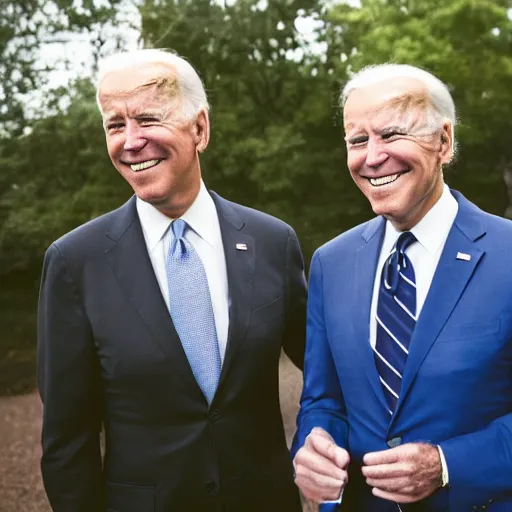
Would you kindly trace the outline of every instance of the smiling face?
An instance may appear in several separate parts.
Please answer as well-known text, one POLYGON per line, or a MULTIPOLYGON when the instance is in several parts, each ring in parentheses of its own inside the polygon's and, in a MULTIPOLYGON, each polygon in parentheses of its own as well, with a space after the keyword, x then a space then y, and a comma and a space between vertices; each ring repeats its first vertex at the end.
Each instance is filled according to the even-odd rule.
POLYGON ((168 65, 156 63, 110 72, 102 79, 99 89, 99 101, 102 113, 108 152, 112 162, 118 171, 126 180, 139 198, 152 204, 165 214, 174 218, 184 214, 199 192, 201 175, 198 153, 206 149, 209 137, 209 125, 207 113, 202 110, 194 121, 184 119, 182 113, 182 98, 176 78, 175 70, 168 65))
POLYGON ((450 123, 445 123, 441 128, 433 126, 428 111, 429 103, 428 92, 422 83, 412 78, 401 78, 387 80, 353 90, 349 95, 344 108, 344 123, 347 146, 347 164, 353 180, 370 202, 374 212, 387 218, 399 230, 409 230, 419 222, 441 196, 443 188, 442 164, 449 162, 452 155, 452 132, 450 123))

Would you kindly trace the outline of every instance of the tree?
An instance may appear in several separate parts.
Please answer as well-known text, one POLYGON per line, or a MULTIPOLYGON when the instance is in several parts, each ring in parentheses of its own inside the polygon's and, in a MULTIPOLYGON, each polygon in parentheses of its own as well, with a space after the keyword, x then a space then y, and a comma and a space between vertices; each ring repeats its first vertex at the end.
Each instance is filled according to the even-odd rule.
MULTIPOLYGON (((103 31, 105 26, 115 24, 118 10, 122 0, 105 0, 100 3, 93 0, 83 0, 79 2, 72 2, 68 0, 0 0, 2 16, 0 20, 0 74, 3 78, 0 84, 0 137, 19 136, 30 121, 24 108, 27 98, 32 92, 45 87, 49 73, 52 71, 47 64, 40 62, 40 48, 48 43, 56 44, 63 41, 67 41, 80 34, 86 33, 93 44, 92 58, 97 58, 104 42, 103 31)), ((48 111, 49 104, 44 102, 41 108, 44 116, 48 111)))

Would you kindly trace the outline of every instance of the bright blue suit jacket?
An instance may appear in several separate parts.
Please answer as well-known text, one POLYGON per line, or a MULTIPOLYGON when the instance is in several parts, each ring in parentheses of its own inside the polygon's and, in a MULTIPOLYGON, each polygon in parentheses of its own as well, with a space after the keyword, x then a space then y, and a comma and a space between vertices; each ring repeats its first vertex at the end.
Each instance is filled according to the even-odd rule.
POLYGON ((361 475, 360 466, 364 454, 408 442, 429 442, 441 445, 448 465, 450 485, 417 505, 402 506, 403 511, 446 511, 459 512, 481 510, 496 512, 512 511, 512 222, 483 212, 457 192, 451 191, 460 207, 448 237, 412 338, 401 394, 396 411, 390 420, 369 341, 370 311, 376 268, 384 233, 385 220, 380 216, 343 234, 316 250, 311 264, 308 307, 307 340, 303 392, 292 453, 296 453, 313 427, 320 426, 329 432, 340 446, 348 450, 352 459, 349 478, 341 509, 351 511, 398 511, 396 504, 375 498, 361 475), (457 257, 458 253, 470 255, 469 261, 457 257))

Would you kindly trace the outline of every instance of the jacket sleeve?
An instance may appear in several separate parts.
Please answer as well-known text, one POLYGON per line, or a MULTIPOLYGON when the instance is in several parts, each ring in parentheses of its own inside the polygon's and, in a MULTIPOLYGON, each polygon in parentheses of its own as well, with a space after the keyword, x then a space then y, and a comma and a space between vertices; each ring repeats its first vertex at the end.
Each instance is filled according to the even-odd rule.
POLYGON ((38 386, 43 405, 42 455, 41 466, 45 489, 54 512, 86 512, 104 510, 102 474, 102 464, 99 439, 102 421, 101 416, 102 406, 99 364, 90 325, 82 303, 78 288, 58 247, 54 244, 47 251, 44 261, 38 313, 38 386))
POLYGON ((450 491, 450 509, 457 510, 463 510, 490 504, 503 499, 510 499, 512 492, 512 414, 508 414, 490 423, 485 429, 476 432, 470 433, 439 443, 443 451, 448 467, 450 491))
POLYGON ((304 363, 306 316, 306 300, 307 295, 303 256, 296 234, 290 229, 288 235, 286 255, 286 310, 284 339, 283 344, 285 352, 295 365, 297 367, 302 370, 304 363))
POLYGON ((310 272, 307 314, 307 327, 304 375, 304 383, 297 423, 297 431, 292 446, 292 454, 293 458, 304 442, 313 427, 319 426, 328 432, 339 446, 348 449, 348 425, 345 405, 329 343, 326 329, 324 313, 323 279, 320 255, 317 250, 313 257, 310 272))

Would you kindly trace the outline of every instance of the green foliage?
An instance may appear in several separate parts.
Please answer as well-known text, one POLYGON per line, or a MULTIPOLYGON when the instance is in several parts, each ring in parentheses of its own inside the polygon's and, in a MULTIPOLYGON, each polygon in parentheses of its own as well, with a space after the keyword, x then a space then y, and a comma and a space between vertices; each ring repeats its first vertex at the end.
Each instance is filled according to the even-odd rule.
POLYGON ((105 149, 104 136, 92 86, 88 83, 77 83, 72 104, 67 113, 57 115, 36 121, 30 134, 6 140, 0 142, 0 165, 7 170, 0 178, 0 188, 3 192, 0 199, 0 275, 39 266, 45 249, 57 237, 123 202, 131 194, 110 163, 105 149))
MULTIPOLYGON (((104 41, 101 36, 101 28, 107 23, 115 22, 118 8, 122 0, 104 0, 100 2, 92 0, 73 1, 67 0, 0 0, 0 75, 2 79, 0 83, 0 134, 15 136, 20 135, 28 122, 24 108, 24 103, 29 93, 46 85, 50 69, 40 61, 40 49, 45 44, 58 41, 66 41, 75 35, 89 32, 96 34, 93 40, 96 44, 96 51, 93 51, 93 58, 97 58, 104 41)), ((44 104, 42 108, 47 108, 49 104, 44 104)), ((68 65, 74 62, 63 62, 68 65)))

